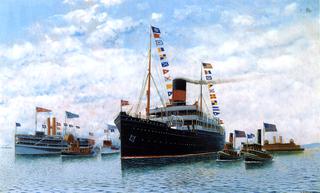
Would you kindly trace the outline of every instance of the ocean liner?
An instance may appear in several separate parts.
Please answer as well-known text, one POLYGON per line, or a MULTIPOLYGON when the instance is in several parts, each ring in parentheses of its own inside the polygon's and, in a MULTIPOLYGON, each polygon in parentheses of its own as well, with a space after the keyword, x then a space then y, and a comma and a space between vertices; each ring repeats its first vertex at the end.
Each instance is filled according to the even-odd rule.
POLYGON ((201 80, 192 80, 185 78, 177 78, 173 80, 168 76, 169 66, 164 53, 163 43, 160 37, 160 29, 155 27, 151 26, 149 49, 149 54, 148 73, 146 81, 147 87, 147 99, 146 116, 142 118, 141 113, 137 114, 131 114, 127 112, 121 111, 114 121, 120 132, 121 144, 121 159, 127 159, 150 158, 161 158, 180 157, 200 155, 209 155, 222 150, 225 143, 225 132, 222 121, 217 116, 219 113, 215 94, 212 87, 214 82, 212 81, 211 64, 203 63, 204 71, 206 75, 206 81, 202 80, 202 68, 201 71, 201 80), (163 74, 165 79, 169 102, 165 103, 160 107, 150 109, 150 84, 152 76, 151 73, 151 44, 152 34, 153 34, 159 55, 163 74), (187 83, 191 83, 200 84, 200 96, 199 100, 192 104, 187 104, 186 95, 187 97, 187 83), (209 115, 203 111, 202 84, 208 85, 212 107, 213 115, 209 115))

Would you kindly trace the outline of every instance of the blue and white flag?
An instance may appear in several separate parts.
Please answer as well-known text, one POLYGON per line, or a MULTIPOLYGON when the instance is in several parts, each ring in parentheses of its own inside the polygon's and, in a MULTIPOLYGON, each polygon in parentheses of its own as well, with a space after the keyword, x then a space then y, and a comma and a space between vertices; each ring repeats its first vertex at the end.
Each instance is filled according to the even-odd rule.
POLYGON ((233 131, 235 132, 235 137, 241 137, 239 138, 244 137, 245 139, 246 135, 244 131, 237 130, 233 131))
POLYGON ((67 119, 68 118, 79 118, 79 115, 77 114, 72 113, 67 111, 65 111, 67 119))
POLYGON ((118 128, 116 126, 108 124, 107 127, 108 125, 108 130, 111 132, 116 132, 114 131, 118 128))
POLYGON ((250 139, 255 137, 255 135, 253 134, 247 134, 247 138, 250 139))
POLYGON ((151 26, 153 34, 154 33, 161 33, 159 28, 152 26, 151 26))
POLYGON ((21 124, 20 123, 16 123, 16 127, 21 127, 21 124))
POLYGON ((264 123, 264 128, 265 132, 276 132, 277 130, 276 125, 267 123, 264 123))

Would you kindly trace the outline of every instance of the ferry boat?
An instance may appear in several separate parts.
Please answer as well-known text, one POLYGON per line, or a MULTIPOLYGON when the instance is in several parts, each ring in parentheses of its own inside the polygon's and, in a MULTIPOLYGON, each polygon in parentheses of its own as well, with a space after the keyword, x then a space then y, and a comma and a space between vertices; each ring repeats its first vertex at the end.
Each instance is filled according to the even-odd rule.
POLYGON ((61 153, 61 151, 67 148, 67 143, 64 141, 62 136, 49 136, 44 133, 44 132, 40 131, 36 131, 34 135, 18 134, 15 135, 15 154, 18 155, 42 155, 57 154, 57 155, 61 153))
POLYGON ((217 161, 234 161, 241 160, 242 158, 242 156, 234 149, 233 144, 233 133, 230 133, 229 136, 229 142, 225 144, 224 148, 223 150, 218 152, 217 157, 217 161))
MULTIPOLYGON (((169 71, 167 62, 161 62, 163 73, 166 81, 166 87, 168 90, 169 103, 163 103, 161 107, 150 108, 150 104, 151 62, 151 32, 150 35, 149 60, 147 80, 147 99, 146 116, 144 117, 140 114, 130 114, 127 112, 121 111, 114 121, 120 132, 121 142, 121 159, 159 158, 168 158, 205 155, 214 154, 223 149, 225 142, 225 130, 221 120, 217 117, 204 113, 202 106, 202 84, 209 85, 207 81, 203 81, 201 75, 201 80, 191 80, 187 78, 177 78, 172 81, 166 76, 169 71), (186 104, 186 87, 187 83, 193 83, 200 84, 200 105, 197 100, 194 104, 186 104)), ((159 39, 160 33, 159 28, 151 27, 157 45, 163 45, 162 40, 159 39)), ((165 58, 164 50, 161 46, 157 48, 161 61, 165 58)), ((211 103, 215 105, 213 109, 219 109, 216 105, 216 100, 211 103)), ((203 66, 208 66, 205 62, 203 66)), ((212 85, 210 85, 211 90, 213 90, 212 85)), ((211 98, 215 98, 215 93, 211 98)))
MULTIPOLYGON (((279 142, 276 141, 276 136, 273 136, 273 143, 269 143, 269 141, 268 140, 264 140, 264 142, 263 149, 264 149, 271 152, 289 152, 293 153, 298 152, 296 153, 302 152, 304 151, 304 147, 303 149, 300 145, 295 144, 294 140, 292 139, 290 139, 289 143, 283 143, 282 136, 279 136, 279 142)), ((264 132, 277 132, 277 130, 276 125, 267 123, 264 123, 264 132)))
MULTIPOLYGON (((46 131, 35 131, 35 134, 32 135, 28 134, 15 134, 15 154, 18 155, 50 155, 57 154, 57 155, 61 153, 61 151, 67 148, 67 143, 63 140, 63 136, 57 134, 56 120, 54 116, 52 119, 52 126, 50 123, 50 117, 48 117, 47 120, 47 133, 44 132, 46 131)), ((50 112, 50 110, 38 107, 36 107, 36 113, 41 112, 50 112)))

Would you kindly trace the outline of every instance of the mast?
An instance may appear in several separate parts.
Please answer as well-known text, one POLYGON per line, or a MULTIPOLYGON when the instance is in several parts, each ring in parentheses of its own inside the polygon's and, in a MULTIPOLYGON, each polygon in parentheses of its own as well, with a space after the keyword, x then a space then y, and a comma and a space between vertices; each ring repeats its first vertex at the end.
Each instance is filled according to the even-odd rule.
MULTIPOLYGON (((202 113, 202 97, 203 99, 202 92, 202 84, 200 84, 200 116, 202 113)), ((200 78, 202 83, 202 78, 203 74, 202 73, 203 69, 202 68, 203 68, 201 64, 201 76, 200 78)))
POLYGON ((151 26, 150 28, 150 36, 149 43, 148 60, 148 73, 147 78, 148 76, 147 85, 148 83, 147 90, 147 101, 146 114, 147 118, 149 118, 150 108, 150 93, 151 95, 150 91, 151 77, 151 41, 152 37, 151 26))

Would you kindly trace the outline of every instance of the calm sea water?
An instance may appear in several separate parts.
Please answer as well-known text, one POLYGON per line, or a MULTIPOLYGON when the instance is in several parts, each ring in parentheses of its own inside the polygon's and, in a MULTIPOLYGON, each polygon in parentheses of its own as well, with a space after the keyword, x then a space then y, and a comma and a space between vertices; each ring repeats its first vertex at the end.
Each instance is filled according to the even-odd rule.
POLYGON ((217 162, 213 159, 179 160, 179 163, 175 162, 151 163, 121 163, 119 155, 115 155, 102 157, 75 159, 63 159, 60 157, 15 157, 14 153, 14 149, 0 149, 0 192, 320 192, 320 148, 308 149, 303 153, 291 155, 276 155, 273 162, 264 165, 248 166, 242 162, 228 163, 217 162))

